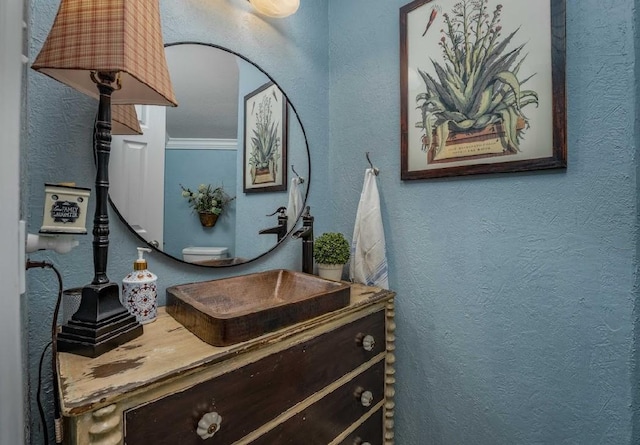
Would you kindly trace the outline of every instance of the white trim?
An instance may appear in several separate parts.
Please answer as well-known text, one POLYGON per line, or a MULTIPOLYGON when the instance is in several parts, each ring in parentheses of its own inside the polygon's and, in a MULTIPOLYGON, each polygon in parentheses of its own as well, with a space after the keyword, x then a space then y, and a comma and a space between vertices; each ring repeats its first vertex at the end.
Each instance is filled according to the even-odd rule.
POLYGON ((166 144, 166 149, 181 150, 237 150, 238 144, 237 139, 207 138, 169 138, 166 144))
POLYGON ((135 108, 136 112, 141 129, 144 130, 149 128, 149 105, 137 105, 136 103, 135 108))
POLYGON ((24 434, 24 385, 22 365, 22 347, 21 304, 19 288, 20 283, 19 274, 24 272, 24 265, 19 262, 19 248, 21 241, 19 234, 20 184, 20 132, 21 84, 23 65, 23 56, 21 52, 23 36, 23 0, 0 1, 0 85, 0 147, 2 147, 2 159, 0 163, 0 200, 3 204, 0 215, 0 279, 2 286, 0 320, 0 405, 0 444, 23 444, 25 439, 24 434))

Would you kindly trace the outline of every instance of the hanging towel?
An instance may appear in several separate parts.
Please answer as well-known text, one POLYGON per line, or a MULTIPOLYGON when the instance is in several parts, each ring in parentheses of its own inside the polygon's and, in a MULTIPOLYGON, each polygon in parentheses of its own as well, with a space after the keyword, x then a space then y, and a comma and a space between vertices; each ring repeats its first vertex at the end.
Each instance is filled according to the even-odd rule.
POLYGON ((287 231, 291 230, 295 224, 302 210, 303 202, 302 192, 301 187, 302 180, 298 177, 294 177, 291 181, 291 186, 290 186, 288 203, 287 208, 287 231))
POLYGON ((384 232, 381 215, 379 196, 375 172, 369 167, 365 172, 364 186, 361 194, 356 216, 353 238, 351 249, 350 276, 352 281, 388 289, 388 274, 384 232))

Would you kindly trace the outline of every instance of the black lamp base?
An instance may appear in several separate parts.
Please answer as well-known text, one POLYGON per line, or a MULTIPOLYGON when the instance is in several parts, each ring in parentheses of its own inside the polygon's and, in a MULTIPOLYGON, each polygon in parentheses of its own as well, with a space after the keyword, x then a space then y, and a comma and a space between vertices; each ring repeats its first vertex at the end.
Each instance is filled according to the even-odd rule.
POLYGON ((92 284, 85 286, 82 290, 82 297, 79 309, 57 335, 57 350, 94 358, 123 344, 143 334, 143 326, 121 304, 119 298, 119 286, 115 283, 110 282, 96 285, 92 284))

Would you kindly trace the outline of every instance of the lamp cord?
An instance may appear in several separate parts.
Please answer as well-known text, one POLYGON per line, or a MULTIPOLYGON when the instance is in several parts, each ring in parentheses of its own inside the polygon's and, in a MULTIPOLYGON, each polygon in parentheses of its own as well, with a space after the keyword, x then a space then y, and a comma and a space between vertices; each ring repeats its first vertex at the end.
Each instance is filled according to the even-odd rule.
POLYGON ((37 392, 36 399, 38 409, 43 429, 44 441, 45 445, 49 445, 48 431, 47 422, 41 398, 42 382, 42 374, 44 358, 47 350, 52 344, 52 340, 46 345, 41 354, 39 363, 37 392))
POLYGON ((41 261, 33 261, 27 260, 26 269, 37 268, 49 268, 55 272, 58 282, 58 294, 53 316, 51 328, 51 340, 45 347, 40 358, 37 394, 37 402, 42 424, 44 431, 44 439, 45 445, 49 445, 48 434, 48 430, 43 406, 40 397, 42 382, 42 367, 45 353, 50 344, 52 348, 51 355, 51 366, 53 385, 54 411, 54 427, 56 444, 61 444, 63 436, 62 423, 60 404, 57 367, 56 365, 57 351, 57 323, 63 292, 63 283, 61 274, 58 270, 52 263, 41 261))

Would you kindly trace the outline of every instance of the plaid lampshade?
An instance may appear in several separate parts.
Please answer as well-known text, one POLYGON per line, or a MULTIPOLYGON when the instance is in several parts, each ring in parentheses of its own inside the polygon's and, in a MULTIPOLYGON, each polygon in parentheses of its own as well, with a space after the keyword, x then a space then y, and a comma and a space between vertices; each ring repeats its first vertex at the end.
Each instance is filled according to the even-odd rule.
POLYGON ((143 133, 140 127, 138 117, 134 105, 115 105, 111 107, 112 127, 111 133, 114 135, 142 135, 143 133))
POLYGON ((90 75, 91 72, 119 72, 121 88, 114 91, 111 97, 111 104, 145 104, 177 106, 167 67, 162 36, 158 0, 62 0, 54 24, 41 50, 31 67, 92 97, 98 97, 98 90, 90 75))

